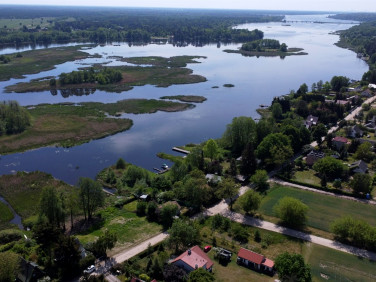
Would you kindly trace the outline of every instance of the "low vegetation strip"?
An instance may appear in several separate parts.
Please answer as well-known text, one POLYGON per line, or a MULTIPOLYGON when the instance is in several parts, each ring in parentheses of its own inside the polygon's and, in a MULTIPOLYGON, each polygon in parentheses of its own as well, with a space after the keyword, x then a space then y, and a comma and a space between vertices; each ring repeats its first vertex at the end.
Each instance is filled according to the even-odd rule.
POLYGON ((83 59, 91 56, 87 53, 80 51, 82 44, 77 46, 73 46, 52 48, 35 50, 27 51, 15 54, 11 54, 7 55, 12 59, 6 64, 0 64, 0 81, 4 81, 13 78, 22 78, 28 74, 33 74, 53 69, 55 65, 63 63, 69 61, 73 61, 79 59, 83 59))
POLYGON ((162 96, 161 99, 176 100, 182 101, 183 102, 200 103, 201 103, 207 100, 206 98, 202 96, 188 95, 178 95, 174 96, 162 96))
POLYGON ((376 225, 376 218, 372 215, 376 213, 376 207, 369 205, 344 199, 326 196, 309 191, 305 191, 288 187, 276 186, 271 189, 263 200, 260 209, 261 213, 271 216, 274 216, 273 208, 280 198, 287 196, 296 198, 300 200, 308 206, 308 211, 307 215, 308 219, 307 224, 312 227, 326 231, 330 231, 330 227, 331 223, 345 215, 349 215, 355 218, 364 220, 372 225, 376 225))
POLYGON ((164 67, 179 67, 177 68, 186 67, 188 63, 189 64, 194 63, 200 63, 197 61, 193 59, 206 59, 206 57, 202 56, 174 56, 169 58, 154 56, 149 56, 147 57, 131 57, 127 58, 117 57, 111 57, 114 58, 119 58, 120 60, 121 61, 138 65, 148 65, 164 67))
MULTIPOLYGON (((204 82, 208 79, 200 75, 193 74, 192 70, 187 68, 181 67, 192 62, 191 57, 187 56, 180 56, 175 59, 176 63, 160 63, 149 66, 130 66, 104 67, 100 65, 86 70, 72 72, 68 74, 61 73, 59 79, 41 80, 33 80, 29 82, 20 83, 6 87, 6 91, 20 93, 45 91, 49 90, 53 91, 60 90, 85 88, 94 89, 98 89, 110 92, 119 92, 131 90, 135 86, 142 86, 147 84, 154 85, 158 87, 167 87, 176 84, 187 84, 204 82), (104 76, 99 74, 108 72, 116 74, 115 79, 110 80, 106 80, 104 76), (92 79, 88 78, 90 73, 92 73, 92 79)), ((135 58, 135 62, 150 61, 150 57, 141 57, 135 58)), ((157 57, 159 61, 168 60, 168 58, 157 57)), ((128 58, 130 61, 132 58, 128 58)))

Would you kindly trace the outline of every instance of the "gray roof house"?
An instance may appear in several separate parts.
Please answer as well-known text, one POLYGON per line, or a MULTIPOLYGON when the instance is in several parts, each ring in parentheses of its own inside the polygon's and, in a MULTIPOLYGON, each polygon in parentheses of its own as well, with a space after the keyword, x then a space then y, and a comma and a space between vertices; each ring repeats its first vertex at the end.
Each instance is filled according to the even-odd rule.
POLYGON ((314 115, 309 115, 305 121, 304 123, 307 129, 308 129, 313 126, 316 125, 317 125, 318 121, 318 117, 312 116, 314 115))
POLYGON ((347 133, 348 137, 356 138, 358 137, 362 137, 364 133, 360 128, 358 125, 355 125, 353 126, 349 129, 347 133))
POLYGON ((367 173, 368 169, 368 167, 366 163, 364 161, 360 160, 350 164, 349 169, 354 173, 363 173, 361 174, 367 173))

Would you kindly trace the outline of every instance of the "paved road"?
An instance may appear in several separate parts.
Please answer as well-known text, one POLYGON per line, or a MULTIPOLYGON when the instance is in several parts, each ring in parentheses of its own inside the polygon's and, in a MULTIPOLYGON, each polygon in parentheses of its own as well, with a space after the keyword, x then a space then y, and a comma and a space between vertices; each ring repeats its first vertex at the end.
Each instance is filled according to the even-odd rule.
POLYGON ((375 200, 371 200, 361 199, 349 196, 343 195, 338 194, 321 190, 305 186, 292 183, 274 178, 272 178, 268 180, 270 181, 268 182, 273 182, 283 186, 287 186, 294 187, 300 189, 309 191, 322 194, 344 199, 362 203, 367 204, 376 205, 376 201, 375 200))

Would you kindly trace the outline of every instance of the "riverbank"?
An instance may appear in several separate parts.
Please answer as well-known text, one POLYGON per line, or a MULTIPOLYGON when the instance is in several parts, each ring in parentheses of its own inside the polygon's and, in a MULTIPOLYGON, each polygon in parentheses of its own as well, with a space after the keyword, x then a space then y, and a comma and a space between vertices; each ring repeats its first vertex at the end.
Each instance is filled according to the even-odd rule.
POLYGON ((181 111, 193 107, 193 105, 168 101, 139 99, 129 99, 120 101, 116 103, 105 104, 99 103, 85 103, 77 105, 72 104, 40 105, 28 108, 32 119, 32 125, 20 134, 0 136, 0 154, 6 154, 25 151, 30 149, 53 145, 57 145, 66 147, 70 147, 88 142, 94 139, 98 139, 130 129, 133 124, 132 120, 128 119, 112 118, 106 117, 106 113, 113 116, 125 113, 132 113, 136 114, 145 113, 153 113, 157 111, 163 111, 170 112, 181 111))
POLYGON ((14 78, 24 78, 24 75, 31 74, 35 74, 44 71, 50 70, 55 68, 55 65, 61 64, 69 61, 73 61, 81 59, 85 59, 91 57, 99 57, 96 55, 91 55, 80 50, 84 46, 86 47, 90 45, 79 45, 75 46, 65 46, 52 48, 33 50, 5 55, 10 57, 10 62, 6 64, 0 64, 0 81, 5 81, 14 78))

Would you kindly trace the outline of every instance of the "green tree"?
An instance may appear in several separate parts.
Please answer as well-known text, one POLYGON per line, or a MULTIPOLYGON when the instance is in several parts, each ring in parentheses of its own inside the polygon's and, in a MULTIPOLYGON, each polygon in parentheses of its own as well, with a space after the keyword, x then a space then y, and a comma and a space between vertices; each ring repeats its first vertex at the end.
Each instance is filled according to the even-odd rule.
POLYGON ((308 282, 312 281, 311 273, 309 265, 304 263, 304 258, 299 254, 290 254, 286 252, 277 256, 275 263, 275 267, 278 273, 278 275, 281 281, 293 281, 308 282))
POLYGON ((229 174, 234 177, 238 174, 238 170, 236 162, 237 161, 233 158, 231 158, 230 163, 229 174))
POLYGON ((177 205, 170 203, 172 204, 166 204, 162 207, 160 216, 160 220, 162 224, 165 229, 170 228, 174 220, 174 216, 176 216, 178 211, 178 209, 177 205))
POLYGON ((262 160, 268 165, 277 165, 277 166, 282 164, 293 155, 293 151, 290 144, 290 139, 285 135, 281 133, 272 133, 267 136, 264 139, 257 148, 256 153, 257 157, 262 160))
POLYGON ((267 180, 268 182, 268 176, 267 171, 263 170, 256 170, 255 174, 251 177, 251 182, 252 182, 256 185, 259 190, 266 190, 269 186, 267 180))
POLYGON ((204 152, 201 148, 197 146, 192 149, 185 159, 187 164, 191 166, 193 168, 197 168, 200 170, 204 170, 204 152))
POLYGON ((205 155, 211 159, 211 161, 217 157, 218 153, 218 146, 215 140, 211 139, 209 139, 206 143, 204 147, 204 149, 205 155))
POLYGON ((102 206, 104 203, 104 193, 100 184, 97 182, 89 178, 85 178, 81 177, 79 180, 79 187, 80 191, 79 194, 81 205, 81 207, 84 212, 85 219, 91 219, 93 214, 97 208, 102 206))
POLYGON ((314 140, 320 145, 321 145, 322 141, 322 137, 326 136, 327 132, 327 131, 326 127, 322 124, 320 122, 314 129, 312 135, 314 140))
POLYGON ((331 89, 331 84, 327 81, 323 84, 322 89, 325 93, 329 93, 329 92, 331 89))
POLYGON ((303 83, 299 88, 297 92, 304 95, 305 94, 308 92, 308 87, 306 83, 303 83))
POLYGON ((247 213, 255 212, 259 207, 261 202, 261 198, 260 194, 251 189, 252 190, 247 191, 240 199, 241 200, 240 203, 244 211, 247 213))
POLYGON ((188 280, 188 282, 210 282, 215 281, 214 275, 206 270, 202 268, 199 268, 189 273, 188 280))
POLYGON ((234 154, 240 154, 244 149, 247 143, 254 142, 256 135, 256 124, 252 118, 248 117, 240 116, 242 117, 237 117, 233 118, 232 123, 227 125, 226 130, 223 135, 222 139, 226 147, 230 148, 234 154))
POLYGON ((360 159, 364 161, 369 162, 373 159, 372 146, 370 143, 366 142, 362 143, 364 144, 360 144, 356 150, 354 157, 357 159, 360 159))
POLYGON ((239 185, 235 183, 233 179, 229 178, 226 178, 220 182, 218 186, 218 191, 217 189, 218 196, 224 199, 230 199, 230 209, 232 210, 233 201, 234 197, 238 194, 239 190, 239 185))
POLYGON ((187 165, 183 162, 179 160, 175 162, 170 171, 170 175, 172 182, 176 182, 183 179, 188 173, 188 169, 187 165))
POLYGON ((147 203, 143 201, 138 201, 140 202, 137 202, 136 210, 136 214, 139 216, 144 216, 146 213, 147 203))
POLYGON ((284 197, 278 201, 278 203, 273 207, 274 211, 281 220, 286 224, 293 227, 300 227, 304 225, 306 221, 307 217, 308 206, 307 206, 297 199, 290 197, 284 197))
POLYGON ((321 176, 324 175, 328 178, 331 179, 337 178, 342 176, 345 172, 345 168, 341 161, 329 156, 328 156, 319 160, 313 165, 313 169, 318 172, 321 176))
POLYGON ((168 231, 170 235, 168 239, 168 244, 169 242, 170 246, 174 247, 176 252, 177 252, 181 249, 186 249, 187 247, 196 245, 199 241, 200 235, 199 236, 199 231, 192 222, 182 221, 184 220, 178 219, 173 222, 173 223, 171 227, 168 231))
POLYGON ((126 165, 125 161, 123 160, 125 159, 119 158, 116 163, 116 169, 125 169, 126 165))
POLYGON ((106 256, 106 254, 107 250, 111 250, 115 245, 117 241, 117 237, 115 233, 114 233, 107 230, 101 235, 100 235, 98 239, 92 245, 92 250, 94 254, 98 257, 102 256, 106 256))
POLYGON ((140 167, 134 165, 130 165, 126 170, 123 175, 122 180, 125 183, 130 187, 133 187, 138 179, 139 180, 145 179, 145 181, 148 181, 148 175, 146 171, 140 167))
POLYGON ((334 76, 331 80, 330 84, 333 91, 339 92, 342 89, 340 88, 347 87, 349 84, 349 79, 347 77, 341 76, 334 76))
POLYGON ((73 227, 73 219, 74 215, 78 213, 80 209, 80 203, 79 194, 77 190, 72 190, 67 196, 66 203, 68 211, 69 211, 71 223, 71 231, 73 227))
POLYGON ((365 193, 363 194, 370 193, 372 190, 372 179, 370 175, 368 174, 364 174, 358 173, 354 175, 352 180, 350 181, 350 185, 354 192, 357 193, 365 193))
POLYGON ((146 215, 148 220, 153 221, 157 220, 156 219, 157 205, 154 201, 150 201, 148 204, 147 209, 147 213, 146 215))
POLYGON ((272 114, 275 119, 278 120, 282 117, 282 108, 281 104, 276 102, 277 103, 273 103, 271 107, 272 114))
POLYGON ((284 43, 282 43, 280 47, 280 51, 283 52, 287 52, 288 50, 288 46, 284 43))
POLYGON ((19 270, 19 265, 20 259, 18 255, 12 252, 1 252, 0 255, 0 281, 15 281, 16 279, 16 275, 18 274, 19 270))
POLYGON ((242 174, 243 175, 247 176, 253 174, 255 171, 257 167, 257 162, 255 153, 254 148, 252 143, 248 143, 242 153, 241 164, 240 170, 242 174))
POLYGON ((50 224, 57 226, 55 227, 60 227, 60 224, 65 221, 64 215, 64 211, 60 200, 54 187, 47 187, 45 188, 44 188, 41 194, 40 207, 40 216, 45 216, 50 224))

